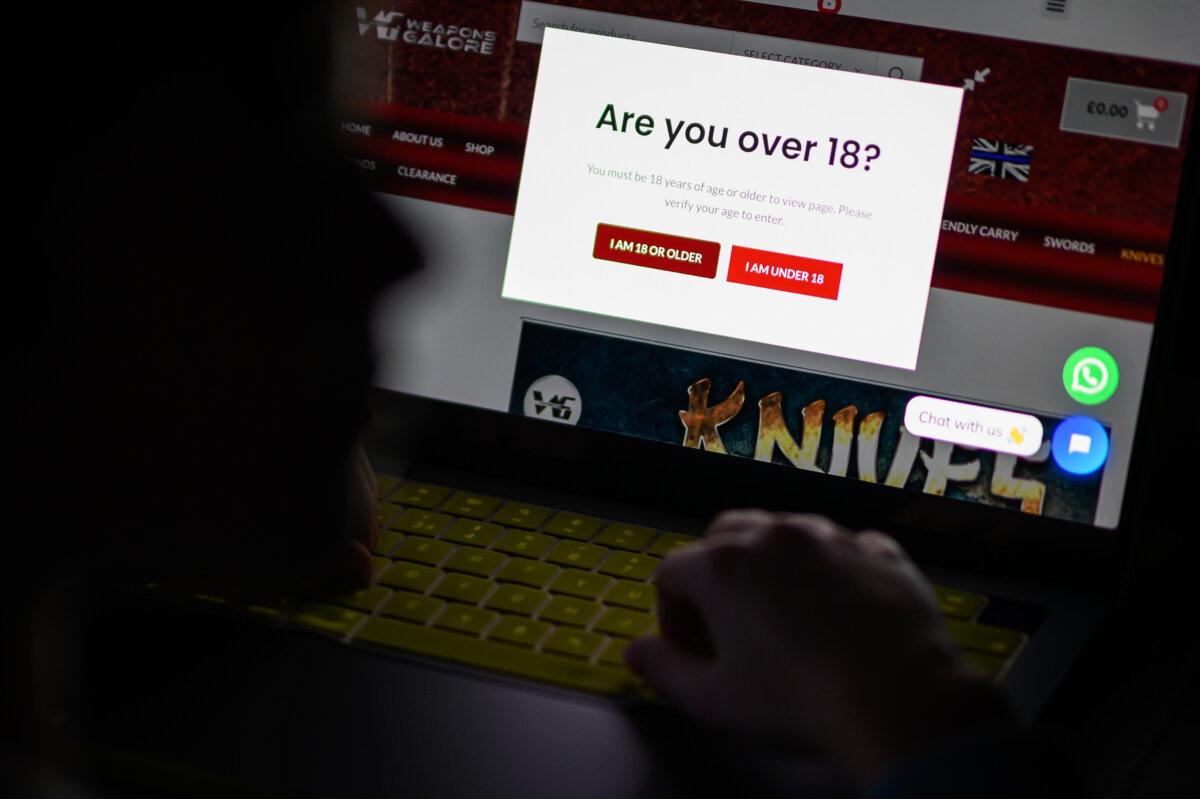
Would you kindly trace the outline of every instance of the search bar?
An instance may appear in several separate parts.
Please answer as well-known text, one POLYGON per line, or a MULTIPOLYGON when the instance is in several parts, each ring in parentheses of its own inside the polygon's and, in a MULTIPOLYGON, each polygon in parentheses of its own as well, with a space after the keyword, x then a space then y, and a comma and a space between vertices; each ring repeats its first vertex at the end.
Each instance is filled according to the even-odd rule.
POLYGON ((573 8, 526 0, 522 5, 517 32, 517 41, 541 45, 546 28, 557 28, 599 35, 777 61, 781 62, 910 80, 920 80, 924 59, 880 52, 813 43, 784 38, 743 33, 682 23, 669 22, 613 13, 573 8))
POLYGON ((780 62, 912 80, 920 80, 924 59, 872 51, 818 44, 784 38, 740 33, 733 33, 731 51, 735 55, 772 60, 780 62))
POLYGON ((1032 415, 924 396, 916 396, 907 403, 904 420, 906 429, 919 437, 945 441, 963 446, 1028 457, 1036 453, 1043 442, 1044 432, 1041 421, 1032 415))

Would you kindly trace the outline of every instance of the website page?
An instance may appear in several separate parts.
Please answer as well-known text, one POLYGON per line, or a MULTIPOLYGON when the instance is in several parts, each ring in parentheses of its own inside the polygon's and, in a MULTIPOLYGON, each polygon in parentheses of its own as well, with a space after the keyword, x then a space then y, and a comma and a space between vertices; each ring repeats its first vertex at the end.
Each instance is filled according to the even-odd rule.
POLYGON ((351 96, 341 128, 356 166, 422 246, 423 269, 386 295, 375 319, 381 387, 872 483, 1110 528, 1119 516, 1197 80, 1197 22, 1144 8, 1114 39, 1111 3, 1038 4, 998 17, 983 5, 975 19, 958 4, 928 2, 908 20, 887 2, 783 1, 769 3, 397 2, 347 8, 342 64, 351 96))

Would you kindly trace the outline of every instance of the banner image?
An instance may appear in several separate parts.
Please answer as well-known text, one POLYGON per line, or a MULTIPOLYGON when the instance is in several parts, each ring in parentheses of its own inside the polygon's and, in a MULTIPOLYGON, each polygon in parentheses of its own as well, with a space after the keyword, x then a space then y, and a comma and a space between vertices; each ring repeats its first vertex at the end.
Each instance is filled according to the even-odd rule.
POLYGON ((918 437, 904 427, 905 408, 917 392, 576 329, 528 321, 523 324, 509 410, 526 416, 701 449, 717 455, 748 458, 864 482, 1085 523, 1094 522, 1103 469, 1082 477, 1060 469, 1050 456, 1051 436, 1062 419, 1036 414, 1047 435, 1035 453, 1024 457, 918 437))

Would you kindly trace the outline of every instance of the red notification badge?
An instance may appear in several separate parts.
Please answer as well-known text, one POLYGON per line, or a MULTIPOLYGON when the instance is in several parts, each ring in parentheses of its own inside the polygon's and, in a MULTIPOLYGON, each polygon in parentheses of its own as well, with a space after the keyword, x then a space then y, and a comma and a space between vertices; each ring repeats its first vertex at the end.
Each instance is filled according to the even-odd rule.
POLYGON ((817 11, 821 13, 838 14, 841 10, 842 4, 842 0, 818 0, 817 5, 817 11))

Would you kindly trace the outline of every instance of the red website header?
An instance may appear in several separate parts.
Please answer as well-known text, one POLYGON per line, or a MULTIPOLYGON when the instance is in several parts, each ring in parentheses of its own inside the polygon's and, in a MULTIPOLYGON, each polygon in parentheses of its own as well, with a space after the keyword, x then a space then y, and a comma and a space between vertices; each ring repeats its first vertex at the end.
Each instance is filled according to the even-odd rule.
MULTIPOLYGON (((657 3, 650 14, 660 19, 838 46, 890 52, 923 59, 922 81, 954 85, 972 84, 964 102, 932 285, 937 287, 1144 321, 1153 321, 1188 133, 1185 121, 1177 147, 1064 130, 1064 91, 1072 79, 1152 87, 1163 92, 1194 97, 1198 70, 1176 64, 754 4, 707 2, 657 3)), ((541 45, 515 40, 522 3, 455 3, 450 12, 437 3, 397 3, 399 20, 495 35, 495 47, 487 54, 438 47, 436 37, 423 45, 380 37, 378 26, 350 31, 349 71, 367 77, 343 129, 357 162, 377 190, 500 213, 512 213, 541 45)), ((645 16, 641 5, 613 1, 571 3, 571 7, 645 16)), ((1126 113, 1142 114, 1131 102, 1126 113)))

